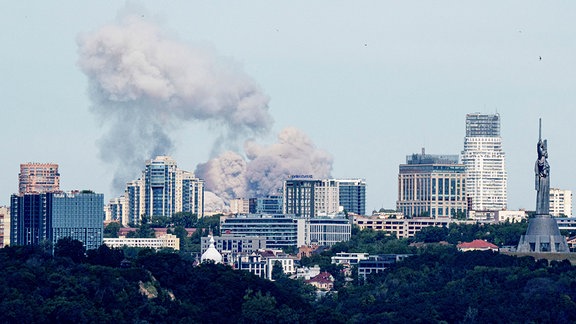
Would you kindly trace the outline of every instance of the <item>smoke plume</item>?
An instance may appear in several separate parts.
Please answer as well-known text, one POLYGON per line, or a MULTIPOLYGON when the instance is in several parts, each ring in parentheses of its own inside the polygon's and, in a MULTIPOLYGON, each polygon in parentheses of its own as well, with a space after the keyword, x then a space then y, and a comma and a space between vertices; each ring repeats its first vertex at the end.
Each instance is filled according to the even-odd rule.
MULTIPOLYGON (((222 135, 215 143, 230 145, 230 141, 265 134, 272 126, 272 119, 268 111, 268 98, 250 77, 245 74, 235 63, 217 56, 212 50, 182 42, 164 32, 155 24, 146 21, 139 15, 127 15, 114 23, 78 37, 79 67, 88 78, 93 112, 100 117, 106 131, 98 143, 102 159, 115 165, 114 186, 116 190, 123 189, 127 180, 133 180, 136 171, 141 169, 145 160, 161 154, 169 154, 173 150, 170 130, 195 121, 206 121, 220 128, 222 135)), ((232 195, 240 195, 242 191, 221 190, 232 195)), ((215 184, 219 189, 223 184, 215 184)))
POLYGON ((253 141, 247 141, 244 146, 247 160, 237 153, 226 152, 204 164, 198 165, 196 175, 205 180, 206 188, 227 201, 233 198, 258 197, 274 193, 283 186, 283 181, 291 175, 298 174, 311 175, 316 178, 326 178, 330 177, 333 161, 331 155, 325 151, 318 149, 313 143, 308 136, 298 129, 289 127, 279 133, 277 143, 267 146, 260 145, 253 141))

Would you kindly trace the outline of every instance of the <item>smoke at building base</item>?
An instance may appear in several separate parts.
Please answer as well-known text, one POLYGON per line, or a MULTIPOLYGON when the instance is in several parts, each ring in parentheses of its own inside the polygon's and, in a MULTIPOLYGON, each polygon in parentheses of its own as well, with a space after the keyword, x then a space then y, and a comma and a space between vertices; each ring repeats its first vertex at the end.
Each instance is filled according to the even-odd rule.
POLYGON ((316 147, 309 137, 297 128, 290 127, 282 130, 278 135, 277 142, 268 146, 261 145, 252 140, 245 143, 244 148, 246 158, 235 152, 227 151, 203 164, 198 165, 195 174, 205 180, 206 189, 214 193, 225 201, 236 198, 259 197, 277 193, 277 190, 282 188, 284 180, 295 174, 309 174, 316 178, 329 178, 332 170, 333 158, 329 153, 316 147))

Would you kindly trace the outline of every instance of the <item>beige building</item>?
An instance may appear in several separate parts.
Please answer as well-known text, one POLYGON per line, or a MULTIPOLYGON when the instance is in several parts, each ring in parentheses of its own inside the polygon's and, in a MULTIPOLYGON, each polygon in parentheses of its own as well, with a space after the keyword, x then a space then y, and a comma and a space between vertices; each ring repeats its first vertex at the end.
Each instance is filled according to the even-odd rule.
POLYGON ((572 217, 572 191, 555 188, 550 188, 550 207, 549 211, 550 215, 558 217, 572 217))
POLYGON ((408 217, 429 217, 434 218, 457 217, 465 217, 467 206, 467 202, 465 190, 465 168, 463 164, 458 164, 458 155, 428 155, 422 148, 422 154, 413 154, 406 157, 406 164, 399 165, 397 210, 401 212, 408 217))
POLYGON ((60 176, 58 172, 58 164, 52 163, 25 163, 20 165, 19 182, 19 194, 21 195, 25 193, 42 193, 59 191, 60 176))
POLYGON ((9 207, 4 206, 0 206, 0 248, 10 244, 10 211, 9 207))
POLYGON ((249 199, 241 198, 235 198, 237 199, 232 199, 230 202, 230 212, 233 214, 248 214, 249 212, 249 199))
POLYGON ((448 218, 440 218, 436 219, 426 218, 409 218, 401 219, 383 218, 364 216, 355 216, 353 222, 361 229, 369 228, 378 231, 384 231, 399 238, 407 238, 412 237, 421 230, 426 227, 433 226, 440 227, 444 226, 448 227, 451 223, 474 223, 467 221, 459 221, 448 218))

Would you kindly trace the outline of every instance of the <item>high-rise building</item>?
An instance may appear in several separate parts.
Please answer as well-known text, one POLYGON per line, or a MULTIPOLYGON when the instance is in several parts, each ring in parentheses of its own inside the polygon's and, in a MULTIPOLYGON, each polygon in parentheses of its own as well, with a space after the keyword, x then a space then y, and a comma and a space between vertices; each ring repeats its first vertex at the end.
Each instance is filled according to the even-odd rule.
POLYGON ((52 198, 51 194, 47 193, 27 193, 19 195, 15 194, 11 196, 10 214, 11 214, 11 230, 10 245, 37 245, 45 241, 51 240, 50 234, 51 224, 51 218, 50 214, 51 210, 52 198))
POLYGON ((145 189, 145 210, 147 216, 165 216, 169 217, 175 212, 176 198, 176 174, 177 167, 176 163, 172 158, 165 156, 159 156, 154 159, 147 161, 144 173, 145 189))
POLYGON ((49 194, 52 198, 51 210, 49 214, 51 217, 51 231, 50 235, 54 245, 59 239, 67 237, 81 241, 87 250, 96 249, 103 244, 104 199, 103 195, 89 191, 78 191, 67 193, 55 193, 49 194))
POLYGON ((329 215, 339 213, 339 191, 338 182, 333 179, 325 179, 323 180, 315 179, 311 176, 293 176, 292 178, 284 181, 283 192, 283 213, 286 214, 311 218, 321 215, 329 215))
POLYGON ((423 149, 421 154, 413 154, 406 157, 406 164, 399 165, 397 210, 401 211, 406 217, 415 217, 420 216, 436 218, 441 217, 457 217, 466 213, 467 205, 465 186, 465 168, 463 164, 458 164, 458 155, 428 155, 423 149))
POLYGON ((359 215, 365 215, 366 209, 366 183, 364 179, 338 179, 339 193, 339 203, 345 211, 353 213, 359 215))
POLYGON ((60 238, 69 237, 82 241, 87 249, 96 249, 102 244, 104 215, 103 210, 103 195, 87 191, 66 193, 61 192, 47 193, 32 193, 20 195, 12 195, 10 208, 11 220, 11 245, 36 245, 46 242, 56 243, 60 238))
POLYGON ((475 211, 492 211, 505 210, 507 207, 507 174, 505 166, 505 154, 502 148, 502 139, 500 136, 500 114, 487 114, 473 113, 466 115, 466 135, 461 160, 466 169, 466 192, 468 203, 468 209, 475 211))
POLYGON ((558 217, 572 217, 572 191, 555 188, 550 188, 550 202, 549 209, 550 215, 558 217))
POLYGON ((60 178, 58 171, 58 164, 50 163, 25 163, 20 165, 19 182, 19 194, 32 193, 36 193, 55 192, 60 190, 59 186, 60 178))
MULTIPOLYGON (((124 212, 122 220, 122 224, 139 224, 143 216, 149 217, 154 216, 162 216, 169 217, 178 212, 191 212, 202 218, 204 214, 204 184, 203 180, 196 178, 192 172, 182 170, 178 168, 176 162, 169 156, 157 156, 156 158, 146 161, 146 167, 139 179, 128 182, 124 195, 124 212)), ((113 206, 114 201, 107 207, 111 211, 119 209, 113 206)))

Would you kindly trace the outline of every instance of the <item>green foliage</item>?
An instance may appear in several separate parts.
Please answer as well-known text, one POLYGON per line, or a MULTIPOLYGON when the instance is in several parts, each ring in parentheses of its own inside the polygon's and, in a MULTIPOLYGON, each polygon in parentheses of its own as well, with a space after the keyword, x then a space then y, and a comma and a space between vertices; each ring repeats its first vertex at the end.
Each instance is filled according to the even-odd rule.
MULTIPOLYGON (((75 263, 67 256, 59 253, 54 257, 39 246, 6 247, 0 250, 0 266, 4 275, 0 277, 0 323, 82 323, 86 322, 185 323, 278 323, 383 323, 441 322, 450 323, 576 323, 576 268, 567 261, 543 261, 528 257, 515 257, 492 252, 458 252, 454 247, 431 244, 383 272, 369 276, 367 281, 358 284, 336 285, 338 292, 318 299, 312 287, 300 281, 281 276, 274 282, 262 279, 244 271, 234 270, 222 264, 205 264, 195 267, 192 260, 173 253, 160 253, 146 248, 133 255, 133 266, 125 269, 110 261, 120 259, 122 250, 111 250, 104 246, 89 252, 85 263, 75 263)), ((371 243, 384 250, 393 241, 400 245, 408 243, 374 233, 360 231, 357 244, 371 243)), ((342 268, 326 263, 325 267, 339 282, 342 268)), ((70 239, 57 244, 58 250, 74 244, 70 239)), ((329 259, 330 253, 326 252, 319 257, 329 259)), ((356 246, 342 246, 353 250, 356 246)))
POLYGON ((121 227, 121 224, 117 222, 110 222, 104 229, 104 233, 103 233, 105 238, 117 238, 119 237, 118 234, 121 227))
POLYGON ((69 258, 74 262, 77 263, 83 262, 85 258, 85 248, 82 242, 78 240, 73 239, 69 237, 66 237, 59 239, 55 245, 54 250, 54 256, 58 257, 69 258))
POLYGON ((452 244, 457 244, 461 242, 469 242, 476 239, 481 239, 486 240, 499 246, 513 245, 517 245, 521 235, 525 234, 528 222, 495 224, 451 224, 450 227, 428 227, 424 228, 415 235, 412 241, 417 242, 425 242, 427 243, 445 241, 452 244))

